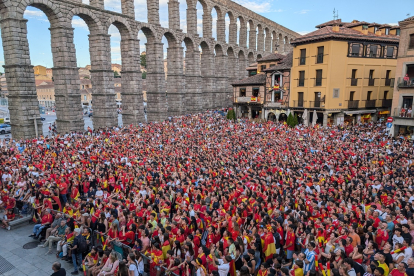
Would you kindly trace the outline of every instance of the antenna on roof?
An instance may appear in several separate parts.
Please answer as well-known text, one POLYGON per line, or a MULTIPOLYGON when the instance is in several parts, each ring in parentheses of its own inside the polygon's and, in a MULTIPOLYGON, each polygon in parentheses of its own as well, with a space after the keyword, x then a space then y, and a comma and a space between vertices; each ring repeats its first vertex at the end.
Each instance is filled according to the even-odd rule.
POLYGON ((338 19, 338 10, 334 10, 336 9, 334 7, 333 14, 333 19, 336 20, 338 19))

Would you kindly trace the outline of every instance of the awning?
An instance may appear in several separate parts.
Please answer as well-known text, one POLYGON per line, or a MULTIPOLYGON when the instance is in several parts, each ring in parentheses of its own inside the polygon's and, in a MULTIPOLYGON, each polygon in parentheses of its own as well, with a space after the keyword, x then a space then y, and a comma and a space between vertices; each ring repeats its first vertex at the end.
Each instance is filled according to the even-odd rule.
POLYGON ((348 111, 344 111, 344 113, 348 115, 355 114, 360 114, 371 113, 375 113, 378 111, 375 109, 371 110, 362 110, 348 111))
POLYGON ((379 111, 379 115, 390 114, 390 111, 388 110, 384 110, 386 111, 379 111))

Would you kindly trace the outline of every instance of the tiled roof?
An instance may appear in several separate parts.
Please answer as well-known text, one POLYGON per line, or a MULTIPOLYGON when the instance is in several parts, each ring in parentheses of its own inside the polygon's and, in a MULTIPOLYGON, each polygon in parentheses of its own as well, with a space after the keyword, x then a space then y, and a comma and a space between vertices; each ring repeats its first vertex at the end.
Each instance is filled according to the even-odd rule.
POLYGON ((368 25, 371 23, 364 21, 357 21, 359 22, 349 23, 345 26, 348 28, 359 26, 362 25, 368 25))
POLYGON ((410 17, 405 19, 399 22, 402 22, 406 23, 407 22, 414 21, 414 16, 412 16, 410 17))
POLYGON ((374 22, 372 23, 367 27, 381 26, 381 24, 374 22))
POLYGON ((272 53, 272 54, 267 55, 261 58, 257 59, 258 62, 271 61, 280 60, 284 58, 285 56, 281 54, 276 53, 272 53))
POLYGON ((301 37, 295 38, 290 43, 294 45, 317 40, 328 39, 343 39, 347 40, 351 39, 353 40, 374 41, 378 41, 395 43, 399 43, 399 36, 391 35, 383 35, 379 36, 372 33, 364 34, 356 30, 350 28, 344 27, 340 27, 338 32, 335 32, 331 26, 327 26, 305 35, 301 37))
POLYGON ((321 28, 327 26, 331 26, 335 24, 343 25, 345 23, 342 23, 341 19, 335 19, 337 20, 332 20, 318 25, 314 27, 317 28, 321 28))
POLYGON ((264 85, 266 81, 266 75, 262 73, 260 74, 259 74, 252 76, 246 78, 233 83, 231 84, 235 86, 244 85, 251 85, 260 84, 264 85))
POLYGON ((268 68, 262 71, 268 72, 280 70, 284 70, 291 69, 293 62, 293 51, 290 51, 281 61, 281 62, 274 66, 268 68))

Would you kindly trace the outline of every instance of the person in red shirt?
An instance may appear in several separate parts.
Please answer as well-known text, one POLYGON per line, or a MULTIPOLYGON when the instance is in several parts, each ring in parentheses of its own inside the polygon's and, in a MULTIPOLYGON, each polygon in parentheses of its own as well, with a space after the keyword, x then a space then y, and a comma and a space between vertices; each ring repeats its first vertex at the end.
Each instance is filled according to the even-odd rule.
POLYGON ((403 262, 401 262, 395 266, 398 266, 392 270, 389 274, 389 275, 394 276, 407 276, 405 265, 403 262))
POLYGON ((295 236, 293 228, 293 225, 289 225, 287 229, 286 238, 286 242, 283 248, 287 250, 287 259, 290 260, 293 258, 293 254, 295 249, 295 236))
POLYGON ((33 234, 28 237, 32 237, 36 239, 38 238, 41 232, 46 226, 50 225, 53 221, 53 216, 51 215, 49 209, 45 210, 45 214, 42 218, 41 220, 41 224, 36 224, 33 229, 33 234))
POLYGON ((7 229, 8 230, 10 230, 10 227, 8 223, 13 220, 14 220, 15 216, 14 212, 13 214, 13 209, 8 209, 6 215, 5 215, 3 220, 2 221, 3 227, 7 229))

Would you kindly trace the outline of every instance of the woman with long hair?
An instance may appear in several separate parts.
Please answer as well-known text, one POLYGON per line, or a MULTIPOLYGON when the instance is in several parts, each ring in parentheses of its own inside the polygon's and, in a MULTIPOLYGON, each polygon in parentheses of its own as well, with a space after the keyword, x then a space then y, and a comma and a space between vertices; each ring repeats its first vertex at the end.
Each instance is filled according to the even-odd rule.
POLYGON ((118 260, 115 252, 111 252, 105 264, 102 268, 98 275, 99 276, 115 276, 115 272, 118 268, 119 264, 119 260, 118 260))

